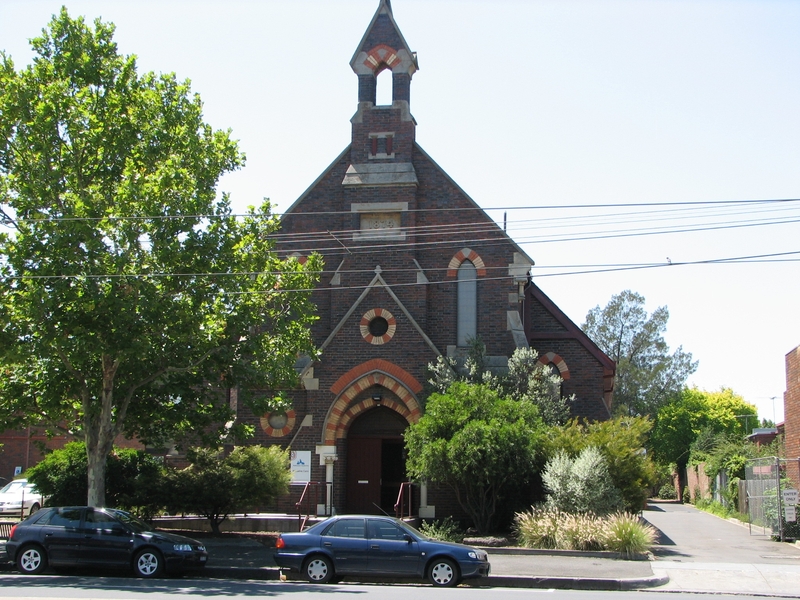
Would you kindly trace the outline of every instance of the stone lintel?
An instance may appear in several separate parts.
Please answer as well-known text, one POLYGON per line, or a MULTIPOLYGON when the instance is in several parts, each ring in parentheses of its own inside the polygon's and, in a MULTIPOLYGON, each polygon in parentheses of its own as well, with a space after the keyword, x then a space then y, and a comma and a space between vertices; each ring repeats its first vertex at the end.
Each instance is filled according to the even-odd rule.
POLYGON ((418 186, 418 180, 412 163, 385 163, 381 164, 351 164, 347 170, 342 185, 346 187, 354 187, 361 186, 365 187, 386 186, 418 186))

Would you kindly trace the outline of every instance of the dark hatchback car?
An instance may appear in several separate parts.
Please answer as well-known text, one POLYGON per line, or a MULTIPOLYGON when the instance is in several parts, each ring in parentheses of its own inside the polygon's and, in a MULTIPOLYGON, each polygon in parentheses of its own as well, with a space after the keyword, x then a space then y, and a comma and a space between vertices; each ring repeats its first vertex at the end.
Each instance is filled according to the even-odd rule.
POLYGON ((18 570, 26 574, 39 574, 50 565, 56 569, 68 567, 93 568, 132 569, 135 575, 146 578, 158 577, 166 572, 173 573, 204 568, 208 557, 205 547, 198 541, 170 533, 158 531, 124 511, 106 508, 78 507, 54 507, 40 510, 13 527, 6 546, 9 560, 15 562, 18 570))
POLYGON ((308 581, 322 583, 339 580, 346 575, 397 578, 427 578, 434 586, 454 586, 464 579, 488 576, 490 571, 487 552, 468 546, 431 539, 404 522, 390 517, 350 515, 343 515, 330 518, 299 533, 285 533, 280 535, 276 543, 275 562, 283 569, 301 573, 308 581))

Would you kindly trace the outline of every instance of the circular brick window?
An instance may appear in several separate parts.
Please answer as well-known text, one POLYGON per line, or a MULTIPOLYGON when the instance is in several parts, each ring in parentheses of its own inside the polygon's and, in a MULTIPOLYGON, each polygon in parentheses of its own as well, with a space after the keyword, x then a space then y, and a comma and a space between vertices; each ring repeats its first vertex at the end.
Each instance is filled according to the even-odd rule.
POLYGON ((260 419, 260 423, 265 432, 272 437, 282 437, 289 434, 294 427, 296 418, 295 411, 291 409, 287 411, 280 411, 266 414, 260 419))
POLYGON ((375 308, 368 311, 362 316, 360 324, 360 331, 363 338, 368 342, 374 345, 381 345, 387 343, 394 335, 396 331, 396 320, 390 312, 384 309, 375 308))

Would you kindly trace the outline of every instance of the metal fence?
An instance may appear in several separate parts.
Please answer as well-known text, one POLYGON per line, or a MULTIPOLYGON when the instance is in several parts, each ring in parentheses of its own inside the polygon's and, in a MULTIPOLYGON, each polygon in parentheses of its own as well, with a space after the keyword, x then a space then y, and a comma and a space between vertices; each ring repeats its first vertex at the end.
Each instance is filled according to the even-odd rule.
POLYGON ((786 469, 787 463, 800 463, 800 459, 783 459, 776 457, 767 457, 748 460, 745 467, 745 485, 747 504, 747 511, 752 531, 753 526, 762 528, 770 532, 772 536, 778 538, 782 541, 788 538, 800 539, 800 528, 797 521, 792 519, 793 509, 788 512, 784 506, 784 489, 790 489, 794 486, 786 477, 786 469))

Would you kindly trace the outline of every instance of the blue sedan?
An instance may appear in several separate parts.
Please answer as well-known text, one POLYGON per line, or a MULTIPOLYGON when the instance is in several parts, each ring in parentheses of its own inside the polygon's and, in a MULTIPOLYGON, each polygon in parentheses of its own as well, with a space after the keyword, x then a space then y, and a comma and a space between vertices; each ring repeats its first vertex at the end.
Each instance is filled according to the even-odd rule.
POLYGON ((342 515, 330 518, 299 533, 285 533, 280 535, 276 543, 275 561, 281 569, 301 573, 309 582, 324 583, 337 580, 346 575, 356 575, 373 577, 426 578, 435 586, 454 586, 464 579, 488 576, 490 571, 487 552, 460 544, 438 541, 425 536, 405 522, 388 517, 361 515, 342 515))

